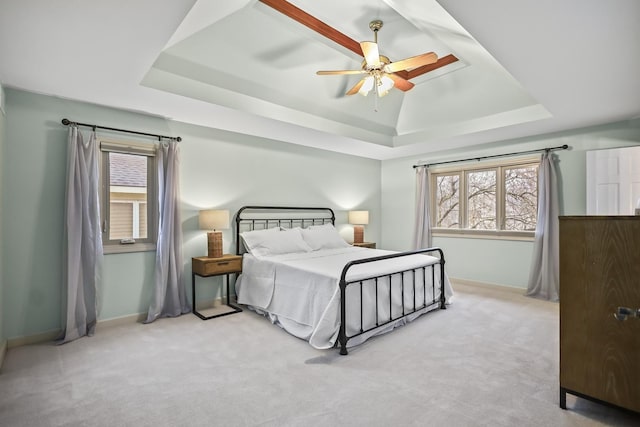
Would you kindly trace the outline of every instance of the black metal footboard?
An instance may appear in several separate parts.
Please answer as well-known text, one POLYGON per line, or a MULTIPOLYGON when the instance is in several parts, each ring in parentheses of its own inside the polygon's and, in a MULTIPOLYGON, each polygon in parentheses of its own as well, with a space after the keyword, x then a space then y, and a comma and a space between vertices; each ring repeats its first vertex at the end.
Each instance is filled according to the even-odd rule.
POLYGON ((444 267, 445 261, 443 252, 439 247, 430 248, 362 259, 352 261, 346 264, 342 271, 339 285, 341 298, 340 305, 340 327, 338 339, 341 355, 347 355, 347 342, 351 339, 374 330, 378 329, 430 307, 434 308, 438 303, 441 309, 445 309, 445 280, 444 267), (429 265, 397 271, 377 276, 366 277, 351 281, 346 280, 347 273, 351 267, 362 264, 371 263, 388 259, 409 256, 419 254, 432 254, 437 252, 438 262, 429 265), (347 286, 359 286, 360 302, 360 328, 358 332, 352 335, 347 335, 347 286), (383 278, 388 278, 389 287, 389 314, 387 319, 380 319, 378 311, 379 306, 378 281, 383 278), (401 314, 394 317, 392 307, 393 277, 400 275, 401 314), (374 301, 375 307, 363 307, 363 283, 372 281, 375 288, 374 301), (371 314, 375 316, 375 325, 365 328, 363 317, 364 310, 371 310, 371 314), (405 286, 413 287, 413 307, 405 307, 405 286), (440 288, 440 295, 438 299, 435 298, 436 266, 440 266, 439 270, 440 288), (431 299, 427 299, 427 274, 431 274, 431 299), (423 301, 416 301, 416 288, 422 286, 423 301), (422 277, 421 283, 416 283, 419 269, 422 277))

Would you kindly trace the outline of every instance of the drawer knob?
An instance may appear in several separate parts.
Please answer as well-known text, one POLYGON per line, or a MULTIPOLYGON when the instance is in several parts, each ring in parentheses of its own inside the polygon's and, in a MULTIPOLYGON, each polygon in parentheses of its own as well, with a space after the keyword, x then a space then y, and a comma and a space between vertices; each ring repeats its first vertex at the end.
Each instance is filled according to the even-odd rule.
POLYGON ((221 266, 224 265, 228 265, 229 263, 229 261, 225 261, 227 262, 219 262, 216 264, 221 266))
POLYGON ((625 307, 618 307, 616 312, 614 313, 614 317, 619 321, 623 321, 627 319, 627 317, 633 317, 640 318, 640 309, 635 310, 631 308, 625 307))

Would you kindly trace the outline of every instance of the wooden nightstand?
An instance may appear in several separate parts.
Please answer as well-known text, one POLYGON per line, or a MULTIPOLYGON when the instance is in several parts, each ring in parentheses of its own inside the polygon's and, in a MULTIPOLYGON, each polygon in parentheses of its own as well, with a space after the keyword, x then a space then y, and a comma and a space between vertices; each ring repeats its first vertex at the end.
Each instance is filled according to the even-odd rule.
POLYGON ((361 243, 353 243, 352 245, 354 246, 368 248, 375 249, 376 247, 376 243, 374 242, 363 242, 361 243))
POLYGON ((242 269, 242 256, 238 255, 224 254, 221 258, 198 257, 192 258, 192 313, 204 320, 236 313, 242 311, 241 308, 230 303, 229 279, 229 275, 241 273, 242 269), (234 309, 232 311, 210 316, 205 316, 197 311, 196 306, 196 292, 195 279, 196 275, 202 277, 209 277, 221 275, 226 275, 226 305, 234 309))

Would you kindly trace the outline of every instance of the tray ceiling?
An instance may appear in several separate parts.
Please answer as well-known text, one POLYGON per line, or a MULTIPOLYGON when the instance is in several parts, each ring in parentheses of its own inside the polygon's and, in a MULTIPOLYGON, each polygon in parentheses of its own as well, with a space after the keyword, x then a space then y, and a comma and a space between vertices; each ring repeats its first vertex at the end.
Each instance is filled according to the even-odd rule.
MULTIPOLYGON (((393 2, 359 0, 351 2, 294 0, 296 6, 356 41, 374 40, 368 23, 373 19, 380 19, 385 23, 378 35, 379 50, 393 61, 432 51, 441 57, 454 53, 459 61, 413 79, 416 86, 408 92, 394 90, 380 99, 375 94, 346 96, 345 92, 359 80, 360 76, 317 76, 316 70, 360 69, 362 57, 260 2, 236 2, 236 7, 207 12, 208 22, 200 20, 197 25, 185 20, 180 37, 172 40, 159 56, 143 80, 143 85, 292 124, 389 147, 418 143, 436 137, 444 137, 546 118, 551 115, 436 2, 393 2)), ((202 15, 195 7, 191 13, 202 15)))
POLYGON ((452 54, 460 60, 412 79, 416 87, 406 92, 394 89, 384 98, 343 95, 361 76, 317 76, 317 70, 360 69, 362 57, 257 0, 222 2, 210 0, 176 0, 159 7, 153 0, 96 2, 49 2, 45 0, 6 0, 0 6, 0 81, 6 86, 153 114, 189 123, 372 158, 383 159, 476 146, 503 140, 640 117, 640 48, 640 31, 634 20, 640 15, 640 1, 624 0, 615 3, 579 1, 553 2, 496 0, 464 5, 452 0, 364 0, 336 1, 290 0, 292 4, 356 41, 374 40, 368 22, 378 18, 385 23, 378 35, 379 52, 394 61, 432 51, 442 57, 452 54))

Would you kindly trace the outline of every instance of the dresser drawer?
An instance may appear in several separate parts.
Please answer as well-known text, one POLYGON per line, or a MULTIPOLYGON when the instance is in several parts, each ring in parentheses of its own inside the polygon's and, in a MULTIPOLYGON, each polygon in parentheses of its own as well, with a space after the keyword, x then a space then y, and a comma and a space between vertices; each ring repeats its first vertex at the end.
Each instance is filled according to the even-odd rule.
POLYGON ((213 258, 201 257, 192 259, 192 269, 193 273, 203 276, 207 276, 234 273, 240 273, 242 269, 242 256, 226 255, 221 258, 213 258))

